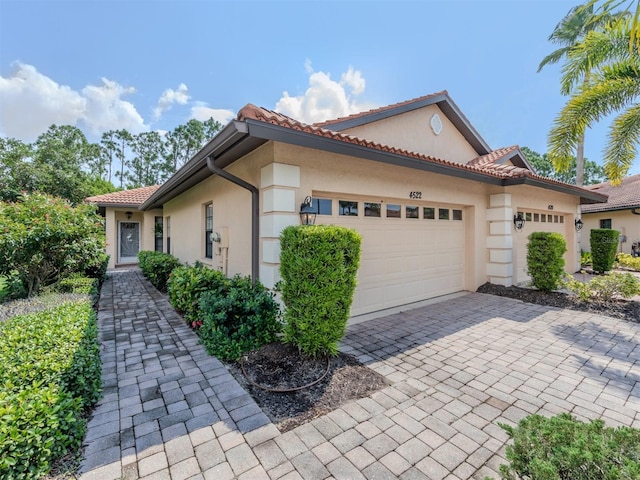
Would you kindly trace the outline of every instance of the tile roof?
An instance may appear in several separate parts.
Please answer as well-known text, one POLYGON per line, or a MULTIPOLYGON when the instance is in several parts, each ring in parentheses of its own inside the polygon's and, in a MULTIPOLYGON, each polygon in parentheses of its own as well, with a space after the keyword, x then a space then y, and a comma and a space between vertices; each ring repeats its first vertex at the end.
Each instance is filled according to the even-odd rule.
POLYGON ((608 182, 593 185, 585 186, 586 189, 607 195, 609 196, 608 201, 604 203, 582 206, 582 212, 587 213, 617 210, 636 207, 640 208, 640 174, 636 174, 622 179, 622 183, 617 186, 613 186, 608 182))
POLYGON ((519 145, 512 145, 514 146, 500 148, 491 152, 488 154, 477 157, 467 162, 467 165, 475 165, 479 166, 484 165, 493 164, 503 158, 508 154, 513 152, 519 150, 519 145))
POLYGON ((90 203, 95 203, 101 206, 115 206, 119 205, 126 206, 138 206, 143 204, 161 185, 155 185, 153 186, 144 187, 133 189, 114 192, 106 194, 89 197, 85 198, 85 202, 90 203))
POLYGON ((447 89, 442 91, 394 104, 381 107, 362 112, 355 113, 348 116, 338 118, 315 123, 312 125, 318 127, 324 127, 347 120, 363 117, 385 111, 419 102, 442 95, 448 95, 447 89))

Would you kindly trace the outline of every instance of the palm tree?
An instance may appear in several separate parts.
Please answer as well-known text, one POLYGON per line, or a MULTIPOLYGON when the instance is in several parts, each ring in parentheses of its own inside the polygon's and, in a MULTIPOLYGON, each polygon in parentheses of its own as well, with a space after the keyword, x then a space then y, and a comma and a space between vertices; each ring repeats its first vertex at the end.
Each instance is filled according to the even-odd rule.
MULTIPOLYGON (((573 7, 557 25, 554 30, 548 38, 549 41, 562 46, 545 57, 540 63, 537 71, 539 72, 546 66, 567 58, 572 49, 578 45, 590 31, 601 29, 615 18, 626 14, 624 12, 612 14, 608 3, 604 5, 600 11, 594 13, 595 0, 584 5, 573 7)), ((582 186, 584 181, 584 132, 577 142, 576 149, 576 185, 582 186)), ((566 171, 571 166, 562 163, 554 164, 554 168, 558 171, 566 171)), ((561 93, 568 96, 572 91, 562 88, 561 93)), ((584 83, 588 82, 588 70, 584 75, 584 83)))
POLYGON ((569 52, 567 62, 563 70, 562 88, 574 93, 555 120, 548 139, 550 157, 554 164, 562 165, 569 161, 571 153, 584 134, 585 129, 609 114, 618 112, 611 125, 604 155, 604 171, 612 184, 618 184, 629 169, 636 155, 637 144, 640 139, 640 106, 636 102, 640 95, 640 52, 637 45, 630 40, 633 20, 624 18, 610 24, 602 31, 590 31, 581 43, 569 52), (588 72, 588 82, 581 81, 588 72))

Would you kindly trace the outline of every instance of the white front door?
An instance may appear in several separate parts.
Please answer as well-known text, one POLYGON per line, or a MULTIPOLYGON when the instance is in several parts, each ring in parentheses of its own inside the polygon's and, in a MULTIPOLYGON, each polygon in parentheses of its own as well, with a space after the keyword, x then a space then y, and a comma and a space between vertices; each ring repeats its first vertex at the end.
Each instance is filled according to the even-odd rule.
POLYGON ((137 263, 138 261, 137 255, 140 249, 140 222, 123 221, 119 222, 118 249, 118 263, 137 263))

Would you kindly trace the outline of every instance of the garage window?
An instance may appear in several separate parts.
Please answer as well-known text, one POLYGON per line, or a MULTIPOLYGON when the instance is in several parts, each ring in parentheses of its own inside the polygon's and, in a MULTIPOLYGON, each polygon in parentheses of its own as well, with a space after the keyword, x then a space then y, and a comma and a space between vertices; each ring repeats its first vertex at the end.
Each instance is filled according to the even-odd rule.
POLYGON ((534 222, 539 222, 539 218, 541 216, 537 213, 534 213, 533 218, 534 216, 534 222))
POLYGON ((450 214, 449 209, 438 208, 438 216, 439 220, 449 220, 450 218, 450 214))
POLYGON ((401 206, 397 204, 387 204, 386 215, 389 218, 401 218, 401 206))
POLYGON ((452 211, 452 219, 456 221, 461 221, 462 219, 462 210, 454 209, 452 211))
POLYGON ((435 208, 431 207, 423 207, 423 218, 426 219, 431 219, 431 220, 435 219, 435 208))
POLYGON ((312 208, 316 211, 318 215, 332 215, 332 200, 323 198, 312 198, 312 208))
POLYGON ((358 202, 353 201, 349 201, 339 200, 339 216, 358 216, 358 202))
POLYGON ((364 216, 367 217, 381 217, 381 204, 379 203, 368 202, 364 202, 364 216))
POLYGON ((406 206, 406 218, 418 219, 419 217, 419 207, 415 206, 406 206))

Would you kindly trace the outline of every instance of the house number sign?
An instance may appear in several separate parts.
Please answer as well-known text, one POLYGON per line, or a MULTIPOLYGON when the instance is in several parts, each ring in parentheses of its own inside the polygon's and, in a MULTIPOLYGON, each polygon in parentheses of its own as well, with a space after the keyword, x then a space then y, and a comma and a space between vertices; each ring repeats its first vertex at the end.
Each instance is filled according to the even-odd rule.
POLYGON ((421 199, 422 197, 422 192, 420 191, 411 191, 409 194, 409 198, 412 199, 421 199))

